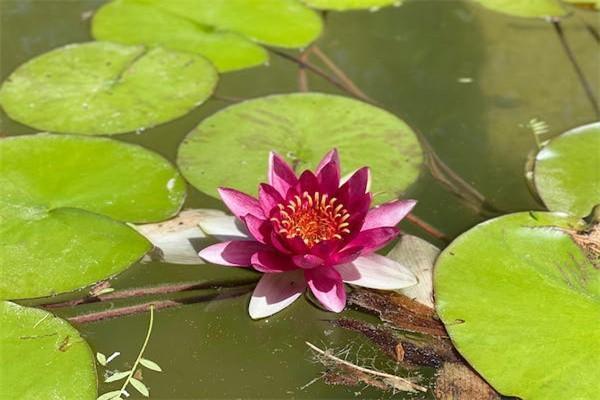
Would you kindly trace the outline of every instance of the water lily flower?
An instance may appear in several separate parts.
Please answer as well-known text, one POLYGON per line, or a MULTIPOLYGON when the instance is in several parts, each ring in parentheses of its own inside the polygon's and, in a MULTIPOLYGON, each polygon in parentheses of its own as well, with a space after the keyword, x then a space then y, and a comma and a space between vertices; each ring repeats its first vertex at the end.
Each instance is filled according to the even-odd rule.
POLYGON ((254 291, 249 306, 249 315, 255 319, 267 317, 290 305, 308 288, 325 308, 334 312, 341 312, 347 303, 344 283, 377 289, 400 289, 416 284, 416 278, 407 268, 393 260, 375 253, 400 234, 396 225, 415 207, 415 200, 396 200, 371 209, 372 194, 368 192, 369 169, 365 167, 354 172, 347 180, 341 179, 339 155, 335 149, 325 155, 314 173, 308 169, 298 177, 282 157, 274 153, 269 154, 268 183, 259 184, 258 200, 232 188, 220 188, 218 193, 244 229, 234 228, 229 240, 204 248, 199 254, 206 262, 237 267, 251 267, 263 274, 254 291))

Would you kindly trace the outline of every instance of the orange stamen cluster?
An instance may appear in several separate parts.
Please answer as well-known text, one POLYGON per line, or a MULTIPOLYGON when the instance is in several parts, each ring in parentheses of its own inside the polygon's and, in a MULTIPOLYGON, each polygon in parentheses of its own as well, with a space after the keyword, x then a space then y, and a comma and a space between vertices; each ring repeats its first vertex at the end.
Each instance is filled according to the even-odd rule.
POLYGON ((342 239, 342 235, 350 233, 348 220, 351 216, 344 207, 335 197, 328 198, 328 194, 323 194, 316 192, 311 195, 307 192, 303 192, 302 196, 297 195, 286 204, 278 204, 279 211, 277 216, 270 219, 274 222, 279 233, 290 239, 296 237, 301 238, 307 246, 311 247, 324 240, 338 239, 342 239))

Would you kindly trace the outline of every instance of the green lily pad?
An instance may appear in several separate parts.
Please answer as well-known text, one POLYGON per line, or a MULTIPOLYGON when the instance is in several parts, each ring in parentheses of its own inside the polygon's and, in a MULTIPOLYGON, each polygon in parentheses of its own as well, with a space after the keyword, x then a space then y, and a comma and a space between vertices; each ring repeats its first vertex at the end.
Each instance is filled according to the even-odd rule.
POLYGON ((587 216, 595 205, 600 204, 600 158, 597 151, 600 147, 600 122, 579 127, 566 132, 552 140, 538 152, 535 160, 534 173, 534 182, 537 192, 549 210, 567 212, 580 217, 587 216))
POLYGON ((0 141, 0 184, 3 200, 0 204, 0 212, 31 218, 40 213, 63 207, 78 208, 108 216, 114 219, 130 222, 152 222, 167 219, 178 212, 185 198, 185 183, 176 169, 161 156, 140 146, 103 138, 61 135, 39 134, 7 138, 0 141))
POLYGON ((106 5, 99 10, 94 18, 92 31, 94 38, 132 44, 162 45, 170 48, 202 54, 212 61, 221 72, 229 71, 264 64, 268 58, 266 50, 252 42, 288 48, 305 48, 321 34, 322 22, 318 14, 296 0, 264 0, 258 1, 236 0, 181 0, 175 1, 147 0, 116 0, 106 5))
POLYGON ((367 9, 374 10, 391 5, 398 6, 402 4, 403 0, 300 0, 309 6, 317 9, 341 11, 361 9, 367 9))
POLYGON ((0 302, 0 352, 3 367, 0 382, 0 399, 35 400, 39 399, 56 400, 95 400, 97 393, 97 382, 94 358, 89 346, 76 330, 65 321, 45 311, 33 308, 24 307, 8 302, 0 302))
POLYGON ((186 18, 197 23, 209 26, 217 30, 237 32, 257 42, 267 45, 290 48, 299 48, 307 46, 320 35, 322 28, 322 21, 318 14, 296 0, 194 0, 165 1, 159 0, 133 0, 155 5, 175 15, 186 18))
POLYGON ((201 56, 189 53, 178 52, 157 48, 147 49, 141 46, 128 46, 105 42, 92 42, 65 46, 41 55, 25 63, 10 75, 0 89, 0 103, 8 115, 17 121, 41 130, 66 133, 76 133, 93 135, 123 133, 150 127, 182 116, 208 98, 212 93, 217 81, 216 71, 208 61, 201 56))
POLYGON ((576 218, 557 213, 524 212, 503 216, 483 223, 463 234, 441 253, 435 266, 434 285, 437 310, 458 350, 480 374, 502 394, 532 400, 593 399, 600 398, 600 387, 597 383, 597 367, 600 363, 600 331, 597 323, 600 312, 600 271, 593 266, 569 235, 562 228, 578 228, 576 218))
POLYGON ((551 16, 556 17, 566 15, 567 11, 562 5, 559 0, 486 0, 475 0, 479 3, 489 9, 510 15, 521 17, 539 17, 541 18, 551 16))
POLYGON ((209 195, 217 196, 217 188, 221 186, 232 187, 250 193, 256 193, 259 182, 265 181, 268 153, 273 150, 286 157, 298 171, 305 169, 313 169, 325 153, 333 148, 338 148, 342 158, 343 173, 348 173, 362 166, 372 167, 373 181, 372 192, 382 192, 375 199, 382 202, 398 196, 416 180, 420 172, 423 156, 419 142, 413 131, 402 120, 382 109, 345 97, 315 93, 298 93, 285 95, 274 95, 247 101, 231 106, 206 119, 191 132, 181 144, 178 155, 178 164, 183 174, 192 185, 209 195))
POLYGON ((163 46, 175 50, 201 54, 211 61, 220 72, 226 72, 264 64, 268 59, 268 55, 265 49, 238 33, 215 30, 209 26, 197 23, 186 16, 180 16, 146 2, 126 0, 118 0, 106 4, 97 11, 94 17, 92 25, 92 34, 97 39, 129 44, 140 44, 154 46, 163 46))
POLYGON ((102 138, 40 134, 8 138, 0 141, 0 186, 3 190, 0 205, 0 235, 3 239, 0 245, 1 263, 0 298, 22 298, 42 296, 76 289, 120 272, 144 255, 151 247, 150 243, 132 228, 108 217, 131 222, 160 221, 177 213, 185 197, 185 186, 181 177, 172 165, 158 155, 138 146, 102 138))

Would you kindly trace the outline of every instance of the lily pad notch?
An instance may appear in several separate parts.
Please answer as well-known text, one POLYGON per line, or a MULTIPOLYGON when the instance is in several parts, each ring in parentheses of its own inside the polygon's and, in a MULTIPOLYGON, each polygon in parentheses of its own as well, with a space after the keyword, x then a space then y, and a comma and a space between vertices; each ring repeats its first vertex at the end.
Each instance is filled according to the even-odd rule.
POLYGON ((110 135, 143 130, 183 116, 211 96, 218 80, 217 72, 209 61, 200 55, 169 50, 159 47, 128 46, 109 42, 90 42, 64 46, 43 54, 23 64, 12 73, 0 88, 0 104, 11 118, 21 123, 43 131, 91 135, 110 135))
POLYGON ((7 138, 0 141, 0 185, 3 189, 3 201, 0 205, 0 234, 4 239, 0 245, 0 252, 3 256, 0 266, 3 278, 0 284, 0 298, 7 299, 39 297, 77 289, 119 273, 138 260, 151 248, 150 242, 124 222, 150 222, 163 220, 176 214, 182 206, 185 196, 185 183, 175 168, 164 158, 139 146, 103 138, 63 135, 40 134, 7 138))

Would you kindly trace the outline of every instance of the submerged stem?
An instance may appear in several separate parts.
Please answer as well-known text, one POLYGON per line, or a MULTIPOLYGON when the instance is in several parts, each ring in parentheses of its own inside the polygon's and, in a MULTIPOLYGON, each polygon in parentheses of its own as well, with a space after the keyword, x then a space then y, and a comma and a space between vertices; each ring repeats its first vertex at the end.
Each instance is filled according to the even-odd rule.
POLYGON ((560 20, 556 19, 549 20, 552 24, 564 51, 566 55, 573 67, 576 73, 580 83, 585 92, 588 99, 597 117, 600 117, 600 108, 592 88, 578 62, 565 36, 560 20))

